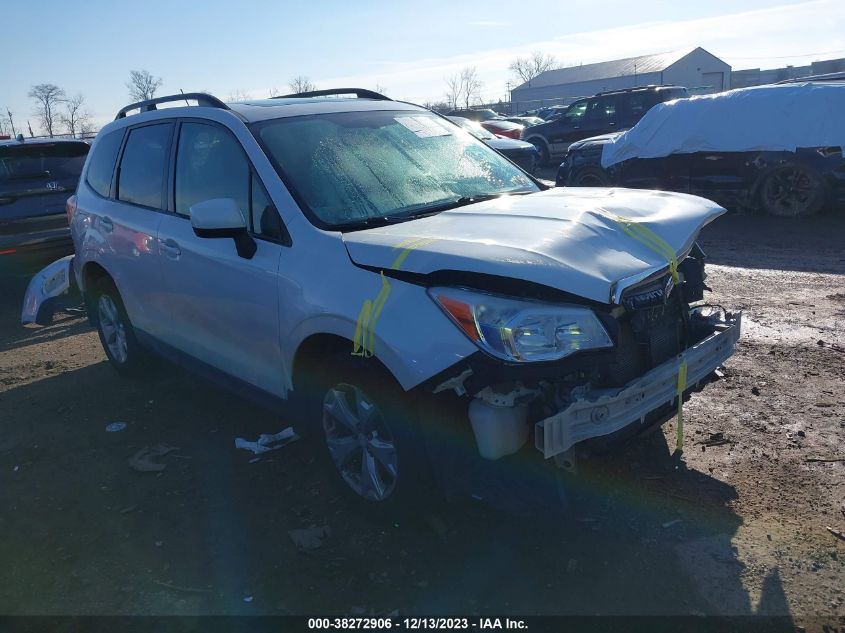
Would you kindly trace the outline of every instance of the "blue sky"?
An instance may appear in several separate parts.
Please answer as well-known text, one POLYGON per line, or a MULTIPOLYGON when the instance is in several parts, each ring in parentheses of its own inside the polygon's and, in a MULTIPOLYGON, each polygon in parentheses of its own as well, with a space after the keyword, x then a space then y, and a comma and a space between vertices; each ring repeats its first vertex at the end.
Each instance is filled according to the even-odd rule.
POLYGON ((811 60, 845 56, 845 3, 841 0, 728 0, 658 2, 654 1, 606 0, 600 3, 571 1, 519 2, 497 0, 389 2, 190 2, 150 0, 123 3, 91 0, 69 6, 66 2, 5 0, 0 41, 0 109, 11 108, 17 124, 31 118, 32 105, 25 94, 31 85, 43 82, 57 83, 69 94, 83 93, 92 116, 100 123, 109 120, 128 99, 125 85, 130 69, 146 69, 165 80, 159 94, 206 89, 223 98, 236 92, 264 98, 272 87, 284 90, 291 77, 305 74, 320 87, 381 85, 390 96, 418 101, 441 99, 445 91, 444 78, 467 66, 476 66, 484 83, 483 96, 492 99, 506 96, 510 60, 536 49, 552 54, 565 66, 702 45, 737 69, 807 63, 811 60))

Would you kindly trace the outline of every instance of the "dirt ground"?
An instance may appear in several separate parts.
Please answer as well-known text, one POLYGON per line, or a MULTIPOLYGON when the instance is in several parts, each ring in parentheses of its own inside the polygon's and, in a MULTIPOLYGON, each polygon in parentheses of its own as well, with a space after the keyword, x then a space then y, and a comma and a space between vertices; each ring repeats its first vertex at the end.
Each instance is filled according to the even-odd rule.
POLYGON ((710 258, 711 301, 744 311, 744 336, 720 379, 686 404, 686 439, 682 464, 669 455, 675 434, 675 421, 665 424, 663 433, 584 463, 578 472, 582 502, 567 520, 520 520, 466 499, 451 500, 399 523, 383 523, 355 513, 334 490, 304 441, 293 443, 254 462, 252 453, 234 449, 234 439, 279 431, 289 423, 176 368, 163 367, 152 381, 131 382, 118 378, 107 363, 95 333, 81 316, 62 314, 47 328, 25 329, 17 323, 26 274, 4 271, 0 290, 0 614, 391 614, 785 614, 812 631, 845 616, 845 543, 825 528, 845 529, 845 217, 841 213, 804 222, 727 215, 705 230, 701 241, 710 258), (127 462, 139 449, 162 444, 179 448, 161 459, 161 472, 135 472, 127 462), (321 546, 306 552, 295 547, 287 531, 312 526, 331 528, 321 546), (106 433, 106 425, 124 421, 126 430, 106 433))

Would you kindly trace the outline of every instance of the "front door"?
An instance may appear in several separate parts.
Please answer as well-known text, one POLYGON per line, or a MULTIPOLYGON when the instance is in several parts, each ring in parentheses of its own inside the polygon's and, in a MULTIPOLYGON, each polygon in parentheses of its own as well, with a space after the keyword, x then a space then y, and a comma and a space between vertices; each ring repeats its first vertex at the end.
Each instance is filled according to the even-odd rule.
MULTIPOLYGON (((158 238, 162 276, 168 296, 171 318, 165 342, 213 367, 273 394, 285 395, 285 384, 279 343, 278 270, 283 245, 275 241, 257 238, 257 252, 250 260, 239 256, 232 238, 200 238, 194 233, 189 216, 190 206, 209 199, 230 198, 236 202, 251 227, 252 217, 265 208, 275 212, 237 139, 222 126, 205 122, 184 121, 180 124, 176 155, 173 199, 175 213, 167 215, 160 225, 158 238)), ((253 233, 261 233, 261 227, 254 227, 253 233)))

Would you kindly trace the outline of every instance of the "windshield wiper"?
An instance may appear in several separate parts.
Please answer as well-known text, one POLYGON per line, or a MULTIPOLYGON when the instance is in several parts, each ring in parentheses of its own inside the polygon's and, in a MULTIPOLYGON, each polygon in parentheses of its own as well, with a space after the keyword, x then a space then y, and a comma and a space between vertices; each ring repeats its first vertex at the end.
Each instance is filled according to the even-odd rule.
POLYGON ((364 218, 355 221, 331 226, 332 230, 343 231, 363 229, 398 223, 430 216, 452 209, 484 201, 498 198, 508 195, 525 195, 534 192, 530 191, 518 191, 514 192, 503 192, 492 194, 483 194, 471 196, 462 196, 458 198, 415 208, 405 213, 364 218))

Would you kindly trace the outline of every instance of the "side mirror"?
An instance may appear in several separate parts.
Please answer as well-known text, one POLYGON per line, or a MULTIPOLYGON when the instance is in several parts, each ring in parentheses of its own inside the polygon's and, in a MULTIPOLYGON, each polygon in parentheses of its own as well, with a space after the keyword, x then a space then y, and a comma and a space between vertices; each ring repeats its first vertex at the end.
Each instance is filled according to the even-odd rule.
POLYGON ((254 240, 249 234, 245 218, 235 201, 230 198, 217 198, 198 203, 189 207, 189 213, 193 230, 198 237, 205 238, 233 238, 238 255, 246 259, 251 259, 255 254, 257 247, 254 240))

